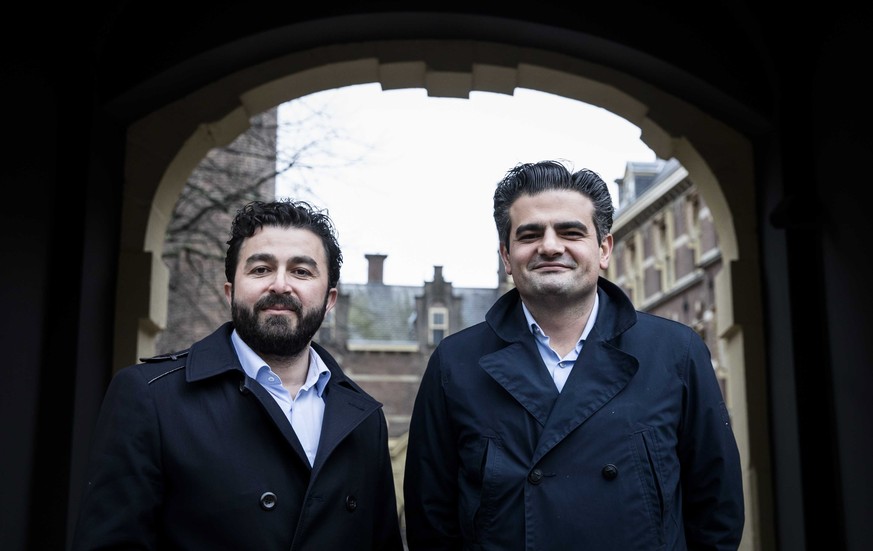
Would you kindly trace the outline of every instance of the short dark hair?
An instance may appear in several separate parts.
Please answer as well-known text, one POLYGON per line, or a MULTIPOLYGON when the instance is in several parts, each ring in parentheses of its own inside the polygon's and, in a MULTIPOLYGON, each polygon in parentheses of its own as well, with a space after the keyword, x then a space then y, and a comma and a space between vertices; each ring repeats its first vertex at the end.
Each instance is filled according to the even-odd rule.
POLYGON ((321 238, 328 261, 328 290, 337 287, 339 281, 342 262, 342 255, 337 239, 335 226, 325 210, 319 209, 304 201, 294 201, 287 198, 271 202, 252 201, 238 210, 231 224, 231 238, 227 241, 228 247, 225 262, 225 270, 227 281, 233 284, 240 250, 244 240, 251 237, 263 226, 273 226, 285 228, 293 227, 310 230, 321 238))
POLYGON ((498 182, 493 199, 493 214, 500 242, 509 249, 511 225, 509 210, 513 203, 522 195, 535 195, 548 190, 569 190, 578 192, 589 198, 594 206, 594 222, 599 244, 610 233, 613 221, 614 209, 612 199, 606 182, 594 171, 587 169, 571 172, 563 163, 552 160, 545 160, 540 162, 518 164, 507 172, 503 179, 498 182))

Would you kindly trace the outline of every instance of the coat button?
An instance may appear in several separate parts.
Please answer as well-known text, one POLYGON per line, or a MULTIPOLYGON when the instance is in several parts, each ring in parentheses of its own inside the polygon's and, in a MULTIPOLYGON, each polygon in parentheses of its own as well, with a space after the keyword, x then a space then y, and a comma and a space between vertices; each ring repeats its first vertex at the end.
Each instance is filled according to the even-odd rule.
POLYGON ((531 484, 538 485, 542 481, 543 475, 542 471, 539 469, 535 469, 529 473, 528 480, 531 484))
POLYGON ((277 498, 275 494, 271 492, 265 492, 260 498, 260 505, 263 510, 268 511, 272 510, 276 507, 277 503, 277 498))
POLYGON ((352 512, 356 510, 357 506, 357 500, 355 496, 349 494, 345 501, 345 506, 348 512, 352 512))
POLYGON ((602 469, 601 473, 604 479, 609 480, 615 479, 618 475, 618 470, 616 466, 612 464, 606 464, 602 469))

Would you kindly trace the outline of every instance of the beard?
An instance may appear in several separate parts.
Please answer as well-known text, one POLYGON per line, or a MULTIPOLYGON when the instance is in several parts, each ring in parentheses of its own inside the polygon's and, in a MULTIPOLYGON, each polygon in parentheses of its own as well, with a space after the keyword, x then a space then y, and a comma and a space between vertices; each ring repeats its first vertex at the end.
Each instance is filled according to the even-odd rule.
POLYGON ((326 313, 327 296, 322 307, 304 311, 301 303, 295 297, 270 295, 260 299, 251 310, 232 300, 231 314, 235 328, 244 342, 261 356, 292 357, 299 355, 307 346, 322 324, 326 313), (272 306, 285 306, 297 314, 298 320, 295 328, 292 320, 288 316, 270 315, 259 319, 259 313, 272 306))

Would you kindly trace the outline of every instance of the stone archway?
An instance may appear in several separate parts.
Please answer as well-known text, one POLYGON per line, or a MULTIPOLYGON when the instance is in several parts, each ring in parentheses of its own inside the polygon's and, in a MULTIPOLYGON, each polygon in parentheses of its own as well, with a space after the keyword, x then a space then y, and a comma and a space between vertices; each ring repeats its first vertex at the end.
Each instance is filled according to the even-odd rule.
POLYGON ((759 266, 751 144, 738 131, 689 104, 626 73, 563 54, 508 44, 462 40, 420 40, 416 41, 379 41, 331 45, 288 54, 233 73, 149 114, 129 127, 125 176, 115 330, 114 368, 120 368, 154 352, 154 338, 166 319, 168 273, 161 260, 165 231, 186 178, 211 148, 227 144, 247 129, 249 117, 287 101, 323 90, 357 84, 380 83, 383 89, 425 88, 431 96, 466 98, 471 90, 510 94, 517 88, 531 88, 596 105, 630 121, 642 130, 641 139, 662 158, 676 157, 687 169, 713 213, 725 265, 717 282, 719 336, 735 376, 731 394, 741 402, 733 404, 745 471, 748 518, 744 549, 758 549, 759 530, 768 530, 771 514, 768 422, 748 422, 767 417, 766 388, 759 266))

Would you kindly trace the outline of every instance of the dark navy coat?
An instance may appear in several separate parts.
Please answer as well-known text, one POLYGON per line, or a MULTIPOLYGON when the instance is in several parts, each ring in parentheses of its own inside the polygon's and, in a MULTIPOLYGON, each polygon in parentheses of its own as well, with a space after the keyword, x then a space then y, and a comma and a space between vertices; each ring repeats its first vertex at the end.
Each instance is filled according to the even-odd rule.
POLYGON ((543 363, 525 319, 517 290, 508 291, 489 311, 484 322, 443 339, 432 355, 415 401, 409 436, 404 486, 407 539, 410 550, 439 549, 562 551, 736 550, 740 542, 744 521, 741 463, 726 408, 705 343, 692 329, 679 323, 636 311, 618 287, 602 278, 599 282, 599 314, 562 392, 558 392, 543 363))
POLYGON ((332 373, 324 393, 325 413, 315 464, 311 467, 289 421, 269 393, 243 371, 230 340, 232 327, 229 322, 182 354, 160 358, 120 370, 110 383, 98 420, 73 547, 75 551, 107 548, 179 550, 402 550, 385 418, 380 404, 344 375, 335 361, 322 348, 313 345, 332 373))

